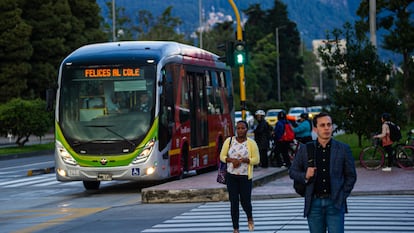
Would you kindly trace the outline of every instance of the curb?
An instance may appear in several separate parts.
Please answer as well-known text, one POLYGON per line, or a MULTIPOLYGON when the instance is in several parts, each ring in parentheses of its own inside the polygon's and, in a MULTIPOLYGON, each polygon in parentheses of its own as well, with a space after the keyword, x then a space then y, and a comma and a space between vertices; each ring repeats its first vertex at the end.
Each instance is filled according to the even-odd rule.
MULTIPOLYGON (((225 185, 218 185, 221 187, 213 188, 191 188, 173 189, 168 187, 162 188, 163 184, 147 188, 141 189, 141 203, 183 203, 206 202, 211 202, 228 201, 228 196, 227 189, 225 185)), ((269 174, 263 174, 253 178, 253 187, 264 185, 266 183, 274 180, 281 176, 283 176, 287 173, 287 169, 282 169, 269 174)), ((187 181, 183 180, 174 181, 183 183, 187 181)), ((254 196, 251 198, 254 199, 254 196)))
POLYGON ((55 171, 55 167, 49 167, 42 169, 38 169, 28 170, 27 175, 27 176, 31 176, 45 174, 54 173, 55 171))

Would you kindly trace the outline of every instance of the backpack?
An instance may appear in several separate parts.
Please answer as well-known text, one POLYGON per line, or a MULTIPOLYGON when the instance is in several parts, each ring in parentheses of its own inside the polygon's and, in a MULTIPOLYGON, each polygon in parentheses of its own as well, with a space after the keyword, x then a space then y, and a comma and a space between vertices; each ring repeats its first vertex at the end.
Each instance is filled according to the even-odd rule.
POLYGON ((399 126, 392 122, 388 122, 387 125, 389 126, 390 132, 390 137, 391 141, 396 142, 400 140, 401 140, 402 136, 401 131, 399 126))
MULTIPOLYGON (((314 162, 315 156, 315 142, 310 142, 306 144, 308 157, 308 167, 315 166, 315 160, 314 162)), ((303 197, 304 197, 306 192, 306 188, 307 184, 305 183, 298 182, 295 180, 294 179, 293 187, 296 193, 303 197)))
POLYGON ((293 141, 295 138, 295 134, 291 125, 289 122, 286 122, 284 125, 284 133, 280 139, 280 141, 293 141))

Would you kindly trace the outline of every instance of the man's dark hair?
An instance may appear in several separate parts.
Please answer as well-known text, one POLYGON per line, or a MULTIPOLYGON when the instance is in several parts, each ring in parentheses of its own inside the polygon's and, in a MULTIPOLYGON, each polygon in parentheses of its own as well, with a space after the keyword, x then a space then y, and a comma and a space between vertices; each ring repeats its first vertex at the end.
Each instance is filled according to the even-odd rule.
POLYGON ((278 115, 278 120, 282 120, 280 119, 285 120, 286 118, 286 112, 283 110, 279 112, 278 115))
POLYGON ((383 112, 382 117, 385 121, 390 121, 391 119, 391 117, 389 113, 384 113, 383 112))
POLYGON ((322 112, 320 113, 313 117, 313 118, 312 122, 314 127, 317 127, 317 119, 323 117, 328 116, 332 118, 329 114, 325 112, 322 112))

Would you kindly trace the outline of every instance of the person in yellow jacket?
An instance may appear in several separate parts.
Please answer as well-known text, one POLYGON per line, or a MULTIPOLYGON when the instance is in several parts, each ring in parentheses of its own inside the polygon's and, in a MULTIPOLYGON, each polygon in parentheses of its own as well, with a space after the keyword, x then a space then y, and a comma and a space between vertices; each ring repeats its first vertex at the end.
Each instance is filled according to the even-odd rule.
POLYGON ((220 161, 227 163, 227 169, 226 182, 229 199, 231 206, 231 211, 230 209, 233 227, 233 233, 239 233, 239 200, 241 205, 247 216, 249 231, 253 231, 254 227, 251 198, 252 188, 253 169, 255 165, 259 164, 260 160, 258 147, 255 141, 247 136, 248 125, 246 121, 237 121, 236 128, 237 136, 226 139, 220 153, 220 161))

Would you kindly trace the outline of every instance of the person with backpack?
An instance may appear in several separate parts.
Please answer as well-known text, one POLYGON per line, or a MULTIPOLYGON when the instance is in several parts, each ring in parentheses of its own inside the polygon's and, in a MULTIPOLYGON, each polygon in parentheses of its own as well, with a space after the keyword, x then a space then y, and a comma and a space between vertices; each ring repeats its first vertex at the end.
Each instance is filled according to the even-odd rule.
MULTIPOLYGON (((374 135, 373 138, 377 138, 381 139, 382 146, 386 152, 388 156, 388 160, 386 165, 387 166, 382 168, 382 171, 386 171, 388 172, 392 171, 392 166, 394 161, 394 157, 393 148, 392 146, 394 142, 391 138, 391 127, 395 126, 395 124, 391 121, 391 117, 389 113, 383 113, 381 117, 382 126, 382 130, 380 134, 374 135)), ((398 141, 398 138, 394 138, 394 140, 398 141)))
POLYGON ((296 139, 300 142, 304 144, 305 144, 308 142, 312 141, 312 127, 311 123, 309 119, 308 113, 301 113, 300 118, 298 121, 298 126, 293 129, 295 134, 296 139))
POLYGON ((289 170, 289 175, 291 179, 302 184, 306 184, 304 195, 304 215, 307 219, 309 232, 314 233, 328 232, 331 233, 344 233, 345 217, 345 213, 347 213, 347 199, 350 195, 353 189, 357 179, 357 175, 355 165, 350 146, 336 140, 332 137, 333 129, 333 121, 331 117, 328 113, 321 112, 313 118, 313 128, 317 136, 316 140, 300 146, 298 151, 289 170))
POLYGON ((275 144, 275 150, 274 152, 276 159, 277 166, 285 166, 290 169, 291 163, 288 153, 289 147, 295 136, 294 135, 293 129, 291 124, 290 123, 286 118, 286 112, 282 110, 278 114, 278 120, 275 126, 273 133, 273 137, 275 144), (281 161, 280 155, 282 155, 283 161, 281 161))
POLYGON ((269 144, 270 134, 269 127, 270 127, 264 118, 265 114, 266 113, 262 110, 257 110, 255 113, 256 119, 258 123, 255 129, 254 130, 254 138, 259 148, 260 158, 260 166, 263 168, 268 168, 268 158, 267 153, 269 148, 269 144))

